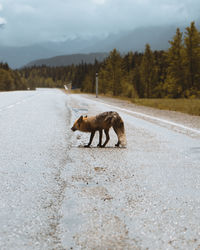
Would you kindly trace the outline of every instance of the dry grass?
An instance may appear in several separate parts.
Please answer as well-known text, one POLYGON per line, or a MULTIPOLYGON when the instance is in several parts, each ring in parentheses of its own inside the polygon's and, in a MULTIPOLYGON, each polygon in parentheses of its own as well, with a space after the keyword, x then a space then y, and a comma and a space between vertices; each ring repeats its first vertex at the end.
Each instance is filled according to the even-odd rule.
POLYGON ((101 95, 104 96, 110 97, 122 100, 130 101, 135 104, 145 106, 151 107, 163 110, 167 110, 176 111, 189 114, 191 115, 195 115, 200 116, 200 99, 179 99, 159 98, 151 99, 139 98, 135 98, 133 99, 126 97, 119 96, 115 97, 111 96, 113 95, 109 95, 105 94, 107 95, 101 95))
POLYGON ((160 109, 168 110, 177 111, 190 114, 192 115, 196 115, 200 116, 200 99, 132 99, 131 101, 136 104, 140 105, 147 106, 160 109))
POLYGON ((78 94, 82 93, 80 89, 72 89, 71 92, 73 94, 78 94))
MULTIPOLYGON (((137 98, 133 99, 126 97, 119 96, 115 96, 115 97, 110 94, 105 94, 107 95, 100 94, 100 96, 110 97, 112 98, 124 100, 129 101, 135 104, 145 106, 151 107, 163 110, 167 110, 176 111, 189 114, 191 115, 195 115, 200 116, 200 99, 175 99, 161 98, 149 99, 137 98)), ((76 93, 80 93, 85 94, 81 92, 80 89, 74 89, 76 90, 71 90, 71 93, 75 94, 76 93)))
POLYGON ((70 90, 60 89, 63 91, 68 94, 81 94, 79 93, 83 94, 85 93, 82 93, 80 89, 74 89, 70 90))

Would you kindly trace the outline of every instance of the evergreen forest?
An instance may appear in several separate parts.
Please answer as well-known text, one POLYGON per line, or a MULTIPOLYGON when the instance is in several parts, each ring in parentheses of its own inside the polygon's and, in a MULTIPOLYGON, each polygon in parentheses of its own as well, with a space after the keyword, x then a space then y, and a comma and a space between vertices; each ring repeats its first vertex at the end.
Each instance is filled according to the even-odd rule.
POLYGON ((17 70, 11 70, 6 63, 0 63, 0 91, 18 90, 25 89, 34 89, 38 87, 63 88, 64 84, 72 83, 72 88, 77 88, 84 92, 91 93, 95 93, 95 82, 96 74, 98 71, 99 93, 114 96, 119 96, 133 98, 200 98, 200 33, 193 21, 188 28, 187 26, 184 33, 178 27, 169 45, 168 51, 152 51, 150 45, 146 44, 143 52, 133 52, 131 51, 126 54, 122 54, 114 48, 110 53, 108 57, 102 62, 95 61, 93 64, 82 63, 78 65, 62 66, 57 67, 37 66, 27 67, 17 70))

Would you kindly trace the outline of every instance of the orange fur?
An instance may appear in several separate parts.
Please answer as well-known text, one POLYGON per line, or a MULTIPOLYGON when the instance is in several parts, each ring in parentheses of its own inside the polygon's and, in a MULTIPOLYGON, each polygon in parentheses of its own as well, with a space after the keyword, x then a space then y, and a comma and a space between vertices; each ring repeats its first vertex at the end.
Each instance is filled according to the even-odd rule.
POLYGON ((120 145, 125 146, 126 144, 126 139, 124 125, 123 121, 117 112, 109 111, 111 112, 105 112, 100 114, 96 116, 87 117, 87 116, 83 117, 82 115, 79 119, 77 119, 71 129, 74 131, 78 130, 84 132, 90 132, 91 134, 90 140, 87 146, 89 147, 91 145, 94 135, 96 131, 99 131, 99 142, 98 146, 101 147, 105 147, 110 138, 109 135, 109 130, 112 126, 114 130, 118 137, 118 143, 115 145, 118 146, 120 145), (102 133, 103 129, 106 135, 106 140, 103 145, 101 144, 102 138, 102 133))

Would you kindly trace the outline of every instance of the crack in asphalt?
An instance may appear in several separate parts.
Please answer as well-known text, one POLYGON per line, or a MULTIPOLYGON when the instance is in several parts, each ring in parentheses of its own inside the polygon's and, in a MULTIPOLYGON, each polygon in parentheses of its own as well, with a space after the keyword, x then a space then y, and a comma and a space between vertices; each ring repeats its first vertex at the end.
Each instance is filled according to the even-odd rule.
MULTIPOLYGON (((61 238, 62 232, 62 231, 60 227, 60 221, 62 217, 62 216, 61 212, 60 212, 63 200, 65 197, 65 192, 67 185, 67 181, 63 176, 62 178, 62 174, 66 167, 69 162, 71 162, 69 151, 71 147, 71 138, 72 134, 71 133, 67 133, 63 136, 65 136, 65 141, 66 143, 65 148, 61 153, 60 151, 59 157, 60 159, 58 164, 56 164, 56 171, 54 174, 55 186, 53 192, 52 190, 53 202, 45 209, 49 210, 49 229, 46 234, 47 238, 51 237, 52 241, 52 244, 51 249, 62 250, 66 249, 62 246, 61 238)), ((70 126, 72 114, 70 108, 66 104, 66 112, 65 116, 66 126, 66 130, 70 126)), ((58 151, 58 149, 53 149, 53 151, 58 151)))

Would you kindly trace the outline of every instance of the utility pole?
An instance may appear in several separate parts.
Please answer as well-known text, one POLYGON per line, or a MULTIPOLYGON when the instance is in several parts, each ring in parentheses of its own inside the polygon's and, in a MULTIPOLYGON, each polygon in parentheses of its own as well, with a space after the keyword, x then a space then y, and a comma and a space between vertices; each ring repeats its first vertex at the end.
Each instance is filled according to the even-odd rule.
POLYGON ((98 73, 96 73, 96 98, 98 98, 98 73))

